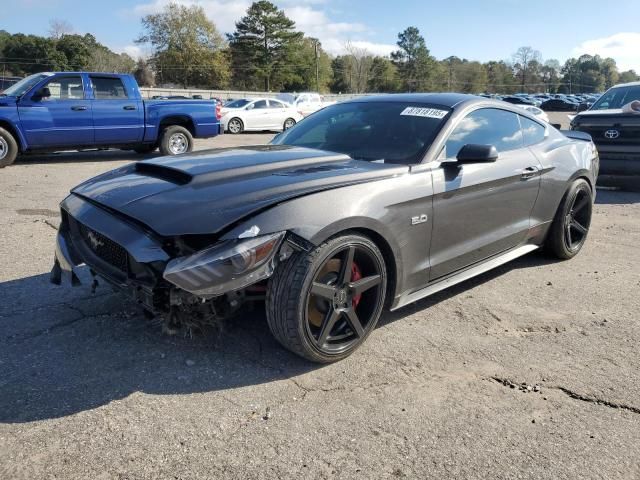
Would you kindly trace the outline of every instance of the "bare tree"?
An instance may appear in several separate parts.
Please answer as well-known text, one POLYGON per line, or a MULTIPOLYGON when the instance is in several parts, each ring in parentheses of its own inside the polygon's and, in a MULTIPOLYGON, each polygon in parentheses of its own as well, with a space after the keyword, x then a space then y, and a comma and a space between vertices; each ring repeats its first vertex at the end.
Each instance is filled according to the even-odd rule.
POLYGON ((54 40, 59 40, 63 35, 73 33, 73 28, 71 24, 67 21, 62 19, 53 19, 49 21, 49 28, 48 33, 50 38, 54 40))
POLYGON ((373 60, 373 56, 367 49, 354 45, 351 41, 347 41, 344 46, 348 63, 348 73, 349 77, 347 81, 353 93, 363 93, 367 91, 368 81, 369 74, 373 60))
POLYGON ((525 90, 529 74, 532 64, 542 64, 542 57, 540 52, 530 47, 526 46, 524 47, 520 47, 513 56, 514 67, 516 75, 521 77, 521 82, 522 90, 524 93, 525 90))

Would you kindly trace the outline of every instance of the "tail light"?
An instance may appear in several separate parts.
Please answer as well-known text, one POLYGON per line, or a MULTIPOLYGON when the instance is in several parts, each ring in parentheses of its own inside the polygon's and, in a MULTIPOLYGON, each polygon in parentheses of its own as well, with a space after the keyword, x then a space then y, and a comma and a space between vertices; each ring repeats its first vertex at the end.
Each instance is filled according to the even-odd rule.
POLYGON ((220 120, 222 116, 221 111, 221 106, 219 102, 216 102, 216 106, 215 110, 216 120, 220 120))

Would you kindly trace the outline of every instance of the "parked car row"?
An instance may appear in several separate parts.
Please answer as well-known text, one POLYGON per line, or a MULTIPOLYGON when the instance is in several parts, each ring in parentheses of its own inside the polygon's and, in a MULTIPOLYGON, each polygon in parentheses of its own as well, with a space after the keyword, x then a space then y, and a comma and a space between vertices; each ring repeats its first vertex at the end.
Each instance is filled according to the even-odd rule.
POLYGON ((511 95, 483 94, 479 96, 501 100, 512 104, 538 107, 546 111, 576 111, 585 110, 595 103, 601 95, 600 93, 580 94, 551 94, 541 93, 535 94, 517 93, 511 95))

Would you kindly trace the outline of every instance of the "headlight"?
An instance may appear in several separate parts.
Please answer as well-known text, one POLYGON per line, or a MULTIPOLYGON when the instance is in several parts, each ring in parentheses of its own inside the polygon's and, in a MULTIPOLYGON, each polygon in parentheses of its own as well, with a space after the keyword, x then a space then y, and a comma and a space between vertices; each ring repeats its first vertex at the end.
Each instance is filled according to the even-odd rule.
POLYGON ((231 291, 238 290, 267 278, 273 273, 275 266, 275 255, 285 235, 285 231, 277 233, 243 240, 222 243, 189 256, 177 258, 168 263, 163 275, 165 279, 178 287, 203 298, 218 296, 231 291))

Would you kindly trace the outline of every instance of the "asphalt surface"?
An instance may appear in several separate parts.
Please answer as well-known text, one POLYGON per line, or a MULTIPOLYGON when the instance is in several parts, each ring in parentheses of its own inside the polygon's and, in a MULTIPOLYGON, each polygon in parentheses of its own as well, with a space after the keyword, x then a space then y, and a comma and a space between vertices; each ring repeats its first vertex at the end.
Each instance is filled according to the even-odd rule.
MULTIPOLYGON (((87 152, 28 158, 0 171, 0 326, 0 478, 182 479, 203 478, 483 478, 569 479, 640 478, 640 256, 640 194, 600 190, 589 240, 578 258, 560 263, 537 253, 384 317, 364 346, 344 362, 327 366, 312 365, 281 349, 271 337, 260 309, 225 323, 222 332, 187 338, 165 335, 158 324, 144 319, 137 307, 102 285, 91 295, 85 271, 83 287, 56 287, 48 283, 60 199, 79 181, 138 158, 129 152, 87 152)), ((270 135, 224 136, 198 144, 198 148, 266 142, 270 135)))

